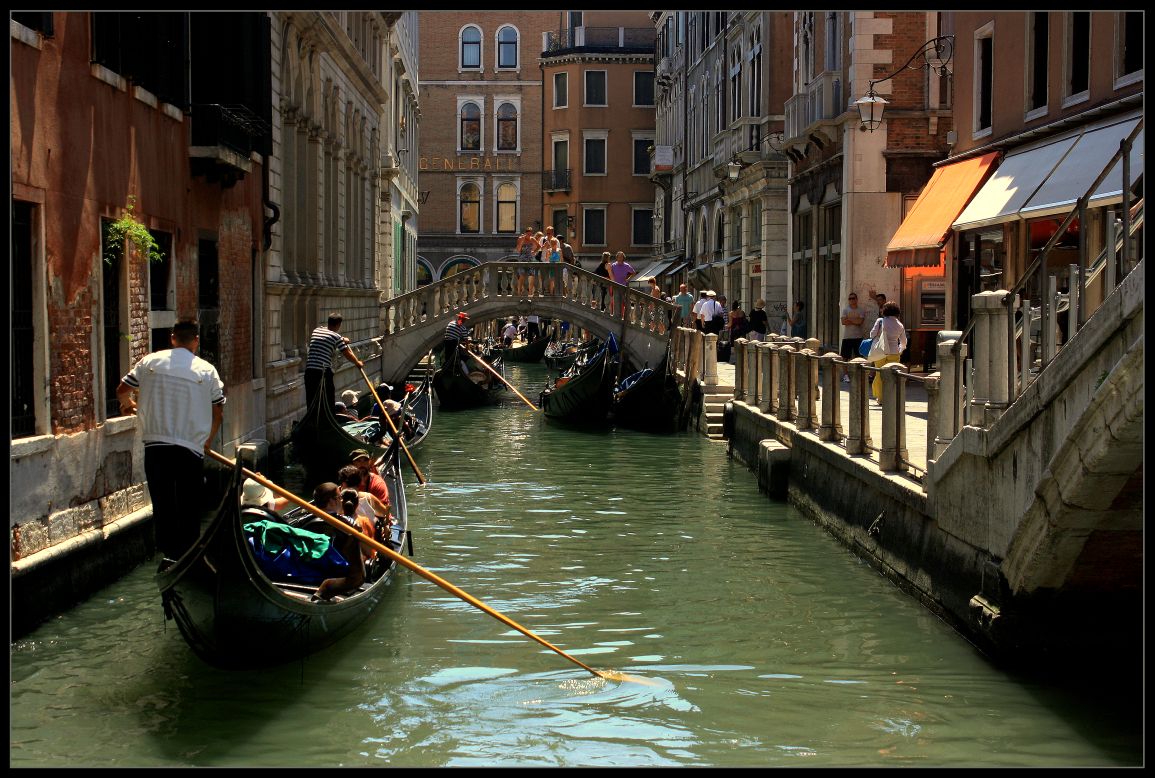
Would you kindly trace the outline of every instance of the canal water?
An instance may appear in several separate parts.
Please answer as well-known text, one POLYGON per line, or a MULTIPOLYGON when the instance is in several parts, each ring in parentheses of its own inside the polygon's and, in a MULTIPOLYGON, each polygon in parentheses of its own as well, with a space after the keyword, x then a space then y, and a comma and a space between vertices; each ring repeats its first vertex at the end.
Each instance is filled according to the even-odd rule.
MULTIPOLYGON (((413 455, 429 483, 407 489, 416 561, 594 668, 622 671, 639 680, 603 681, 407 570, 401 572, 380 609, 351 638, 302 662, 258 672, 221 672, 199 662, 162 614, 149 563, 11 646, 10 765, 20 767, 270 766, 301 767, 354 766, 1113 766, 1142 764, 1140 677, 1124 676, 1101 666, 1071 667, 1077 689, 1012 676, 993 666, 958 635, 791 508, 765 499, 749 471, 727 459, 725 446, 692 434, 655 436, 625 431, 557 428, 511 395, 497 408, 435 416, 433 432, 413 455)), ((535 400, 546 376, 543 366, 514 366, 508 372, 523 394, 535 400)), ((291 463, 276 473, 291 487, 299 476, 291 463)))

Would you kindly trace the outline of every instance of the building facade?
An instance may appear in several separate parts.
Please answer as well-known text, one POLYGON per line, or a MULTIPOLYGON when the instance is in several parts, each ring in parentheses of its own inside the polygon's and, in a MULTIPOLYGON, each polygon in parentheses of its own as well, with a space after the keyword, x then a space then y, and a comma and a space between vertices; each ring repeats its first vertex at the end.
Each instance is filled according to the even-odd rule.
POLYGON ((622 251, 637 270, 651 259, 655 251, 654 220, 654 184, 650 181, 652 148, 654 144, 654 28, 645 11, 596 11, 588 12, 563 12, 553 20, 558 26, 542 36, 541 73, 544 95, 541 125, 544 160, 541 182, 543 196, 542 219, 571 245, 580 264, 591 270, 601 261, 603 251, 622 251))
POLYGON ((538 63, 543 35, 557 24, 556 12, 500 12, 432 11, 419 13, 422 34, 419 61, 423 116, 437 118, 422 127, 418 157, 422 217, 417 249, 417 284, 438 280, 478 264, 511 257, 518 235, 528 225, 543 228, 541 176, 542 166, 542 74, 538 63))

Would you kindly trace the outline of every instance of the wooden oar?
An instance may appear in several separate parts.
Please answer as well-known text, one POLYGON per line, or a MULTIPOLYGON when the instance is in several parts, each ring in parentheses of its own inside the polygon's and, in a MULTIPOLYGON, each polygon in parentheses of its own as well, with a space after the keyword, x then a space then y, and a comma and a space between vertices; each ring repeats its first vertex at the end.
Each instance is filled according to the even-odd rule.
POLYGON ((387 422, 393 436, 399 443, 420 483, 424 485, 426 480, 405 444, 401 434, 394 424, 385 406, 368 377, 363 367, 358 367, 383 416, 387 422))
MULTIPOLYGON (((373 538, 360 532, 349 525, 247 468, 241 467, 243 474, 317 516, 332 526, 356 538, 361 542, 370 546, 464 601, 483 611, 598 677, 609 680, 632 681, 649 685, 656 685, 653 681, 614 671, 602 671, 592 668, 481 601, 373 538)), ((207 454, 221 463, 236 468, 236 462, 209 448, 207 454)))
POLYGON ((495 370, 482 358, 465 348, 465 352, 475 359, 486 369, 500 380, 512 391, 530 407, 536 411, 540 411, 540 409, 527 399, 511 384, 499 373, 495 370))

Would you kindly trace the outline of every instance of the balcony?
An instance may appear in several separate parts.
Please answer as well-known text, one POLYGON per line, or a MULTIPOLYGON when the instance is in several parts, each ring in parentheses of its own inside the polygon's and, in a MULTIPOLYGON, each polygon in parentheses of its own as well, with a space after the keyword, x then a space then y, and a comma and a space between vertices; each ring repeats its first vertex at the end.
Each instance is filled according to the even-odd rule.
POLYGON ((571 53, 622 53, 626 52, 653 53, 657 34, 655 28, 595 27, 580 26, 575 28, 543 32, 543 55, 550 56, 571 53))
POLYGON ((260 140, 270 134, 270 126, 244 105, 194 104, 191 111, 191 139, 189 153, 193 176, 204 175, 209 181, 222 183, 225 188, 230 187, 252 170, 251 154, 261 147, 260 140))
POLYGON ((557 191, 569 191, 571 187, 570 183, 571 179, 571 169, 558 169, 556 170, 546 170, 542 172, 542 187, 544 192, 557 191))
POLYGON ((832 131, 835 121, 845 110, 840 72, 825 71, 807 85, 806 91, 795 95, 785 102, 785 142, 806 141, 815 130, 817 125, 823 125, 830 130, 824 133, 832 140, 835 136, 832 131))

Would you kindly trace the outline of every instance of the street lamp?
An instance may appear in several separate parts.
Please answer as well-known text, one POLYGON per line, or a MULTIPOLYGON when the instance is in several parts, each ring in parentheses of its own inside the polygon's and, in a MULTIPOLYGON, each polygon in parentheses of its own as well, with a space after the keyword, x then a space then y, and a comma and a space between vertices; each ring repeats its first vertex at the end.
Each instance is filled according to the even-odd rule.
POLYGON ((729 180, 736 181, 741 173, 742 166, 736 155, 735 155, 727 165, 727 173, 729 180))
POLYGON ((885 106, 889 102, 879 96, 874 90, 875 85, 892 78, 905 69, 917 70, 927 68, 942 76, 949 75, 948 66, 952 58, 955 39, 953 35, 935 37, 921 45, 903 65, 885 77, 869 81, 867 95, 856 101, 861 119, 860 130, 872 132, 881 125, 885 106), (920 55, 923 61, 916 64, 912 64, 920 55))

